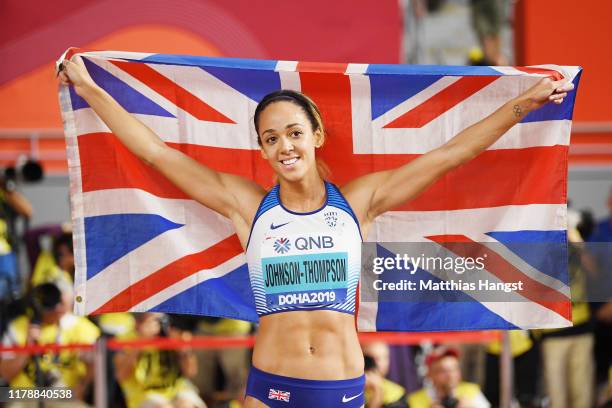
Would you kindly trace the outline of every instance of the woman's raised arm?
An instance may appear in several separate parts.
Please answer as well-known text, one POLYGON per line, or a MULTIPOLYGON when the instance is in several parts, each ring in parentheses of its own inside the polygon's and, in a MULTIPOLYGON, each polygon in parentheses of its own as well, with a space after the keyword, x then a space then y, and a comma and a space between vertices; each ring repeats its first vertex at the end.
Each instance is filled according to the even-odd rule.
POLYGON ((70 60, 64 60, 58 76, 61 84, 74 86, 75 92, 84 99, 122 143, 135 155, 160 172, 189 196, 211 209, 237 222, 237 216, 249 224, 265 192, 262 188, 254 182, 241 177, 212 170, 179 151, 169 147, 150 129, 122 107, 104 90, 95 83, 87 71, 81 57, 75 56, 70 60))
POLYGON ((573 90, 573 85, 565 80, 554 81, 549 78, 544 78, 535 85, 518 97, 508 102, 489 116, 459 133, 445 144, 396 169, 373 173, 354 180, 341 189, 353 207, 362 224, 362 228, 366 227, 379 215, 398 206, 407 201, 413 199, 441 177, 451 170, 472 159, 494 143, 513 126, 530 112, 541 107, 548 102, 561 103, 567 92, 573 90))

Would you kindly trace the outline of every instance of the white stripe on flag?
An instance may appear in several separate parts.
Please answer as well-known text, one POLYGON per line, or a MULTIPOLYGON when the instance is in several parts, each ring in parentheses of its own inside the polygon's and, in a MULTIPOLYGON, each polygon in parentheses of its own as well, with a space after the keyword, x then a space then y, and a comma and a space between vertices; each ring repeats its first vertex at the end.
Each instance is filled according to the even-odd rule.
MULTIPOLYGON (((76 294, 82 296, 86 303, 86 313, 90 313, 101 306, 114 296, 133 284, 174 261, 188 255, 199 252, 227 238, 235 233, 231 223, 225 218, 193 201, 185 200, 156 199, 156 205, 145 200, 149 194, 139 190, 117 189, 85 194, 86 206, 91 212, 84 216, 88 216, 119 213, 119 207, 125 208, 124 213, 147 214, 155 214, 163 216, 171 221, 186 225, 161 234, 125 255, 96 274, 83 285, 77 285, 76 294), (130 267, 130 265, 139 265, 139 267, 130 267), (131 271, 127 275, 124 271, 131 271)), ((85 264, 76 272, 85 276, 85 264)), ((118 241, 126 239, 117 236, 118 241)))
POLYGON ((432 235, 448 235, 461 234, 469 236, 480 236, 484 233, 494 231, 510 231, 533 230, 539 231, 566 230, 566 206, 562 204, 532 204, 530 205, 518 205, 471 209, 440 211, 391 211, 379 216, 371 229, 366 240, 370 242, 418 242, 425 241, 424 237, 432 235))

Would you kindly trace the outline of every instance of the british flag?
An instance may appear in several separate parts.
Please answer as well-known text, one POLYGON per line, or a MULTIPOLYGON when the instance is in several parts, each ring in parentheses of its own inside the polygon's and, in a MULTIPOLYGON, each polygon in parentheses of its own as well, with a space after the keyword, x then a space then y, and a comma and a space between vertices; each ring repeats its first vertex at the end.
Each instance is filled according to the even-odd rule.
MULTIPOLYGON (((218 171, 235 173, 270 187, 274 179, 268 164, 261 159, 252 120, 256 105, 267 93, 283 88, 299 90, 312 97, 321 109, 329 138, 321 154, 331 171, 331 181, 339 185, 370 172, 397 167, 440 145, 535 83, 541 76, 565 76, 577 86, 581 71, 578 67, 460 67, 313 63, 290 61, 272 61, 118 52, 80 52, 92 77, 127 110, 156 132, 166 143, 218 171)), ((158 311, 207 315, 257 321, 244 253, 229 221, 185 196, 166 179, 127 151, 85 102, 70 87, 60 88, 60 100, 67 139, 76 258, 75 309, 81 314, 121 311, 158 311)), ((566 198, 567 156, 575 91, 560 105, 551 104, 532 113, 477 158, 447 175, 416 199, 378 218, 367 241, 426 241, 444 243, 443 237, 453 236, 479 243, 501 243, 500 257, 513 266, 511 277, 505 272, 487 271, 494 280, 529 279, 531 291, 512 304, 479 301, 450 304, 360 302, 357 322, 360 330, 457 330, 462 329, 556 327, 571 324, 566 259, 541 252, 536 261, 513 249, 512 242, 546 241, 566 245, 566 198), (537 292, 553 290, 564 298, 554 304, 538 301, 537 292), (538 268, 543 262, 554 267, 538 268)))
POLYGON ((290 398, 290 392, 272 389, 269 389, 268 399, 278 400, 280 401, 289 402, 290 398))

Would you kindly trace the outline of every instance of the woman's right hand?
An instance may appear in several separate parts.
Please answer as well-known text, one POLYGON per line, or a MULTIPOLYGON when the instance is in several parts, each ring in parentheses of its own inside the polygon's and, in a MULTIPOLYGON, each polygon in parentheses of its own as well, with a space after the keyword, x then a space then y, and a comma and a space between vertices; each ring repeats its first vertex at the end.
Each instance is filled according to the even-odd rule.
POLYGON ((70 85, 74 86, 75 91, 79 96, 83 96, 82 93, 89 89, 92 89, 98 87, 89 74, 81 57, 76 55, 69 59, 64 59, 61 63, 62 66, 58 74, 58 79, 62 85, 70 85))

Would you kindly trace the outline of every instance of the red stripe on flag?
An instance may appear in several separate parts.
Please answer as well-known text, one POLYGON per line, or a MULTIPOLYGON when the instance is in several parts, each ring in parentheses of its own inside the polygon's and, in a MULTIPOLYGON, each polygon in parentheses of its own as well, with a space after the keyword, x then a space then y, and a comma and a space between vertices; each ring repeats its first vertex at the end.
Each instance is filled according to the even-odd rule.
MULTIPOLYGON (((108 189, 127 188, 137 188, 162 198, 186 198, 188 197, 159 172, 147 165, 126 149, 112 133, 93 133, 79 136, 78 142, 81 165, 82 188, 84 192, 108 189)), ((269 186, 272 182, 272 171, 269 165, 261 157, 259 151, 253 150, 237 150, 186 144, 167 144, 188 155, 197 161, 218 171, 234 173, 255 181, 264 186, 269 186), (236 163, 245 163, 245 166, 237 166, 236 163)))
POLYGON ((187 90, 166 77, 143 62, 132 62, 109 60, 114 65, 118 67, 143 83, 183 110, 189 113, 199 120, 235 124, 232 120, 207 104, 187 90))
MULTIPOLYGON (((395 209, 412 211, 446 210, 532 204, 560 204, 566 202, 566 188, 558 174, 566 174, 568 146, 552 146, 505 150, 493 150, 485 152, 470 162, 451 172, 426 190, 422 195, 395 209), (515 175, 521 174, 520 181, 515 175)), ((81 171, 83 192, 121 188, 137 188, 163 198, 187 198, 187 196, 164 177, 161 173, 145 164, 131 153, 111 134, 106 133, 79 135, 79 148, 82 166, 81 171)), ((273 178, 272 171, 267 162, 262 159, 258 150, 239 150, 184 144, 169 144, 200 162, 216 170, 236 174, 254 180, 264 186, 270 186, 273 178)), ((415 159, 419 155, 354 155, 348 152, 347 145, 334 140, 338 148, 326 150, 324 157, 332 171, 331 178, 340 185, 367 173, 395 168, 415 159)), ((342 138, 342 134, 332 132, 330 137, 342 138)))
POLYGON ((461 78, 439 92, 423 103, 417 106, 399 117, 390 123, 384 126, 384 128, 419 128, 427 124, 491 83, 498 79, 498 76, 467 76, 461 78))
POLYGON ((551 77, 552 77, 553 80, 557 81, 564 78, 564 76, 559 72, 555 70, 542 68, 532 67, 524 67, 518 66, 513 68, 523 72, 531 74, 545 74, 551 77))
POLYGON ((296 69, 297 72, 301 72, 306 73, 306 72, 315 73, 336 73, 345 74, 348 64, 344 63, 337 63, 315 62, 298 62, 296 69))
MULTIPOLYGON (((567 170, 567 162, 568 146, 534 147, 519 149, 505 149, 485 151, 470 162, 450 172, 428 188, 418 197, 396 208, 399 211, 426 211, 449 210, 532 204, 562 204, 566 202, 566 186, 564 181, 567 170)), ((325 159, 332 171, 331 178, 340 185, 371 172, 394 169, 415 159, 421 155, 400 155, 396 154, 376 155, 353 155, 338 149, 325 150, 325 159)))
POLYGON ((149 275, 122 291, 92 313, 95 314, 128 310, 150 297, 172 285, 204 269, 211 269, 218 266, 243 252, 242 248, 237 236, 235 234, 222 241, 198 253, 188 255, 171 263, 159 270, 149 275))
POLYGON ((426 237, 462 257, 471 257, 473 258, 484 257, 485 261, 485 269, 490 272, 504 282, 508 283, 522 281, 524 290, 516 292, 529 300, 555 312, 567 320, 571 320, 571 301, 567 296, 537 281, 525 274, 519 269, 499 254, 481 243, 476 242, 465 236, 461 235, 438 235, 426 237))
POLYGON ((568 146, 558 146, 486 151, 468 163, 452 171, 432 185, 419 197, 401 206, 397 210, 416 211, 439 210, 450 210, 491 207, 510 205, 545 204, 563 204, 567 202, 566 181, 568 146))

